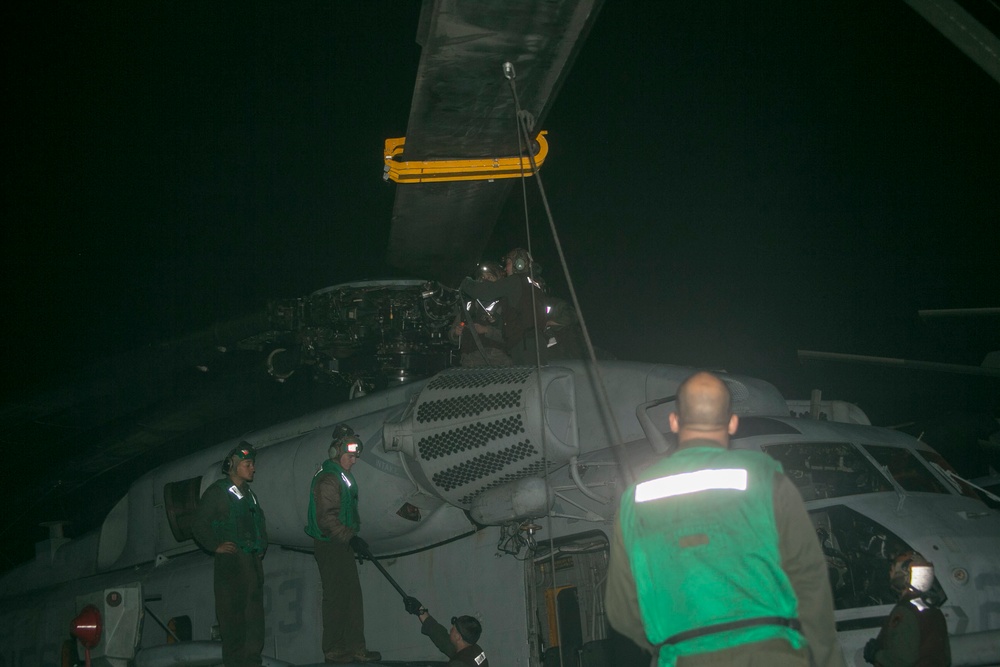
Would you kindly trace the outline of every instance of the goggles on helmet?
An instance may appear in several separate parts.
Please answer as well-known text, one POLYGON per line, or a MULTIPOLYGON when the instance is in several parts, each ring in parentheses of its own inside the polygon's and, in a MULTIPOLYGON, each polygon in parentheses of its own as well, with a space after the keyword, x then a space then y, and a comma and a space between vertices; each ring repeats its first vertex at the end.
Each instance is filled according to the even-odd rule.
POLYGON ((894 587, 902 590, 909 588, 924 593, 930 591, 934 583, 934 567, 921 554, 914 552, 905 552, 896 558, 891 568, 890 574, 894 587))
POLYGON ((336 460, 341 456, 348 454, 352 454, 356 456, 360 456, 363 450, 363 444, 360 438, 354 432, 334 438, 331 444, 328 453, 329 458, 336 460))
POLYGON ((921 592, 928 592, 932 587, 934 580, 934 575, 933 566, 928 565, 912 565, 910 568, 910 587, 921 592))
POLYGON ((256 449, 251 445, 244 445, 233 450, 232 455, 242 460, 250 459, 252 460, 256 458, 256 449))

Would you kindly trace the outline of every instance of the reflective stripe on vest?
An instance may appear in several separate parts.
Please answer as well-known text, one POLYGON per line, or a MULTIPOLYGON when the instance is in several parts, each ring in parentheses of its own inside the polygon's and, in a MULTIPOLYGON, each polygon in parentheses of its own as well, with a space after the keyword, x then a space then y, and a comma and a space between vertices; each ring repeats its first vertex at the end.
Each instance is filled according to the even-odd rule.
POLYGON ((664 498, 710 490, 728 489, 745 491, 747 487, 747 470, 738 469, 708 469, 666 476, 644 482, 637 485, 634 500, 637 504, 664 498))
MULTIPOLYGON (((236 485, 231 485, 228 489, 229 492, 239 500, 242 500, 244 497, 236 485)), ((255 495, 248 488, 248 492, 250 495, 250 499, 254 505, 259 505, 255 495)))
POLYGON ((248 486, 242 492, 235 483, 227 487, 225 482, 232 481, 224 478, 214 483, 227 492, 229 505, 229 513, 226 519, 219 521, 213 521, 213 529, 217 538, 224 542, 234 542, 245 553, 261 553, 266 550, 267 544, 265 537, 265 519, 256 496, 248 486), (250 525, 246 525, 248 517, 250 525))
POLYGON ((486 659, 485 652, 481 652, 481 653, 477 655, 474 659, 475 663, 478 665, 482 664, 486 659))
POLYGON ((336 461, 328 458, 314 475, 310 486, 309 501, 307 513, 307 524, 304 530, 309 536, 321 541, 329 541, 330 537, 324 536, 317 523, 315 491, 317 483, 323 474, 339 475, 341 479, 340 492, 341 504, 338 519, 341 523, 357 532, 360 530, 360 518, 357 512, 357 489, 356 482, 350 473, 344 471, 336 461))

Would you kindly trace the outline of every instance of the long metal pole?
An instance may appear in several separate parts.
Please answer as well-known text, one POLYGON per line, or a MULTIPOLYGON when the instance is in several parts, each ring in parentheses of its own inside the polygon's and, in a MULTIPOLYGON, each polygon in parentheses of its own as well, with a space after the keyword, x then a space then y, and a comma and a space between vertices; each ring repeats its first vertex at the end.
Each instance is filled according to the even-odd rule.
POLYGON ((371 561, 403 598, 405 599, 409 597, 406 593, 391 576, 376 558, 369 553, 365 554, 365 558, 371 561))

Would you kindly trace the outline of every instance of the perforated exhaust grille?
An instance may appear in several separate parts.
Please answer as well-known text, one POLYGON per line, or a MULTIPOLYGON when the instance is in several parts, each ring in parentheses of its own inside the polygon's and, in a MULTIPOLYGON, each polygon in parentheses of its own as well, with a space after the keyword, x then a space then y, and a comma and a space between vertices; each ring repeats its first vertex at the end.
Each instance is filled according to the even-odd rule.
POLYGON ((418 423, 429 423, 440 420, 454 419, 469 416, 477 416, 489 411, 502 410, 517 407, 521 402, 523 390, 515 390, 502 392, 497 394, 489 393, 479 393, 460 396, 424 403, 419 406, 416 417, 418 423))
POLYGON ((437 486, 444 490, 448 491, 496 474, 516 463, 534 459, 541 454, 530 442, 519 442, 513 445, 499 450, 489 451, 434 474, 432 478, 437 486))
POLYGON ((507 368, 472 369, 451 369, 456 372, 441 373, 429 382, 426 388, 430 391, 456 389, 472 389, 492 386, 499 384, 513 385, 526 383, 532 376, 535 369, 528 367, 509 367, 507 368))
POLYGON ((412 474, 449 502, 465 507, 483 491, 526 477, 544 474, 543 444, 550 468, 562 465, 579 451, 575 426, 573 380, 572 372, 561 368, 536 369, 516 367, 501 369, 450 369, 439 374, 422 389, 403 418, 384 427, 386 449, 403 451, 412 474), (563 428, 556 434, 548 427, 548 415, 563 428))
MULTIPOLYGON (((470 504, 476 497, 488 490, 516 480, 531 476, 542 476, 544 473, 544 467, 541 461, 535 461, 526 467, 512 471, 495 479, 484 486, 475 490, 474 492, 466 495, 459 498, 459 502, 464 505, 470 504)), ((549 468, 553 468, 552 464, 550 464, 549 468)))
POLYGON ((434 434, 419 441, 418 448, 420 459, 431 460, 441 457, 485 447, 493 441, 525 433, 521 415, 517 414, 490 422, 475 422, 459 428, 434 434))

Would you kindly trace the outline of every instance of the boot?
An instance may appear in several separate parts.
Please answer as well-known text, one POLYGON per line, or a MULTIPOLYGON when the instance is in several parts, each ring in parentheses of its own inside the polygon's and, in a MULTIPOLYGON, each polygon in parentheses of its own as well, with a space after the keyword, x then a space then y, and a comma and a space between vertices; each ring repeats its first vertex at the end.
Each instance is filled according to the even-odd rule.
POLYGON ((381 653, 376 651, 371 651, 363 648, 355 651, 352 655, 352 659, 358 662, 373 662, 381 660, 381 653))
POLYGON ((355 661, 353 654, 349 652, 334 651, 324 652, 324 663, 331 663, 340 664, 347 663, 351 663, 355 661))

